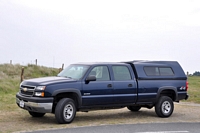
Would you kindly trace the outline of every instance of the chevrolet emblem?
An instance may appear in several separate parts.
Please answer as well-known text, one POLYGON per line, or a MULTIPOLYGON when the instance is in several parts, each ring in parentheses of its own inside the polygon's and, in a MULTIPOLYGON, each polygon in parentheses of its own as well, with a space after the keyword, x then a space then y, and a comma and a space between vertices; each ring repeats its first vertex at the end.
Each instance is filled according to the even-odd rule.
POLYGON ((26 88, 22 88, 22 89, 25 93, 28 89, 26 88))

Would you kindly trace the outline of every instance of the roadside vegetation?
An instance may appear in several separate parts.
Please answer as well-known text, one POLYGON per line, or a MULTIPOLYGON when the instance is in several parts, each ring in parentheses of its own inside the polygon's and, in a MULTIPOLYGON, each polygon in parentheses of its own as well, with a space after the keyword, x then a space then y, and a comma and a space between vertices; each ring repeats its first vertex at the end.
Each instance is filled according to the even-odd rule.
POLYGON ((189 99, 187 101, 189 102, 200 103, 200 76, 190 76, 188 77, 189 87, 188 91, 189 95, 189 99))
MULTIPOLYGON (((54 119, 54 115, 50 114, 45 115, 44 119, 31 118, 27 111, 21 109, 16 105, 15 100, 15 95, 19 90, 21 71, 24 66, 24 79, 27 79, 48 76, 54 76, 59 73, 59 69, 33 65, 22 66, 18 64, 14 65, 8 64, 0 64, 0 132, 8 132, 28 130, 32 130, 48 128, 55 128, 72 127, 88 125, 88 126, 92 124, 96 125, 103 124, 110 124, 131 123, 134 121, 138 121, 137 118, 140 118, 140 122, 145 121, 141 118, 149 119, 153 117, 154 121, 159 121, 160 119, 156 117, 153 109, 146 113, 149 113, 153 115, 146 115, 143 111, 143 117, 140 113, 130 116, 130 112, 125 109, 121 109, 120 111, 116 110, 101 111, 97 112, 97 111, 82 114, 83 113, 77 113, 78 117, 75 120, 75 122, 69 125, 57 125, 54 119), (120 121, 116 120, 120 118, 120 121), (125 116, 126 120, 123 119, 125 116), (131 117, 131 119, 127 118, 131 117), (110 118, 110 120, 106 119, 110 118)), ((188 76, 189 87, 188 92, 190 97, 186 102, 196 103, 200 104, 200 76, 188 76)), ((173 121, 176 118, 168 119, 173 121)), ((177 121, 179 120, 177 116, 177 121)))
POLYGON ((3 110, 9 111, 9 109, 13 109, 17 108, 16 106, 15 99, 15 95, 19 90, 19 89, 22 67, 24 67, 24 79, 27 79, 41 77, 50 76, 54 76, 58 74, 59 70, 54 68, 49 68, 41 66, 31 65, 26 66, 22 66, 18 64, 14 65, 8 64, 0 64, 0 111, 3 110))

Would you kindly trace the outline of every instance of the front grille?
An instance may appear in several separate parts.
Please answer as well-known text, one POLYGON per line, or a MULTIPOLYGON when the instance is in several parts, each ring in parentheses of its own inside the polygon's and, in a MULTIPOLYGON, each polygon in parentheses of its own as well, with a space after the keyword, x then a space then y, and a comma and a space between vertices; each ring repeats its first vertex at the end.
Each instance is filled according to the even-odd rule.
POLYGON ((33 96, 35 88, 35 86, 23 85, 21 85, 20 88, 20 93, 25 96, 33 96))

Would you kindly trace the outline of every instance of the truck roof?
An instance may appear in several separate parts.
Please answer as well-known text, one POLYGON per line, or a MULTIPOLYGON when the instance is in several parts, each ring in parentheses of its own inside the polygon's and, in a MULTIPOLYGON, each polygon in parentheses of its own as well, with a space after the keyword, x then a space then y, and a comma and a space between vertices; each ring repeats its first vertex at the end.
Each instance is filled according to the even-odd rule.
MULTIPOLYGON (((134 61, 118 62, 92 62, 74 63, 77 65, 90 65, 88 66, 95 65, 119 65, 130 64, 132 67, 134 72, 137 79, 167 79, 165 78, 172 79, 187 79, 187 78, 182 68, 178 62, 176 61, 155 61, 137 60, 132 60, 134 61), (159 75, 160 72, 159 71, 160 68, 167 68, 171 69, 173 74, 169 75, 165 74, 166 75, 159 75), (145 68, 147 68, 148 67, 152 67, 153 69, 157 69, 159 70, 155 70, 158 74, 153 75, 149 75, 145 72, 145 68)), ((149 69, 150 71, 150 68, 149 69)))
POLYGON ((134 70, 138 79, 159 79, 163 78, 176 79, 187 79, 187 78, 182 68, 178 62, 176 61, 149 61, 139 60, 136 60, 132 61, 125 62, 127 63, 131 65, 132 65, 133 69, 136 69, 134 70), (169 75, 168 74, 164 75, 166 74, 161 75, 160 76, 159 71, 160 67, 161 69, 164 68, 168 68, 172 70, 173 74, 169 75), (154 70, 158 72, 158 74, 155 74, 149 75, 145 72, 145 68, 148 68, 149 66, 149 69, 154 68, 152 69, 157 69, 159 70, 154 70))
POLYGON ((78 63, 74 63, 75 66, 75 64, 84 65, 108 65, 106 64, 114 65, 112 64, 116 65, 125 64, 124 62, 82 62, 78 63))

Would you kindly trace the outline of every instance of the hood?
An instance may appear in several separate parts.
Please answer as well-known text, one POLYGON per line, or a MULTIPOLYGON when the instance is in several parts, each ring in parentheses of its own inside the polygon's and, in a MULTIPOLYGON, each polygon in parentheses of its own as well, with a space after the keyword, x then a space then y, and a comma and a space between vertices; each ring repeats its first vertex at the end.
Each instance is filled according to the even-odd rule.
POLYGON ((26 80, 23 81, 22 84, 23 85, 37 86, 40 85, 48 85, 58 83, 74 82, 78 81, 77 80, 69 78, 63 77, 44 77, 42 78, 37 78, 26 80))

